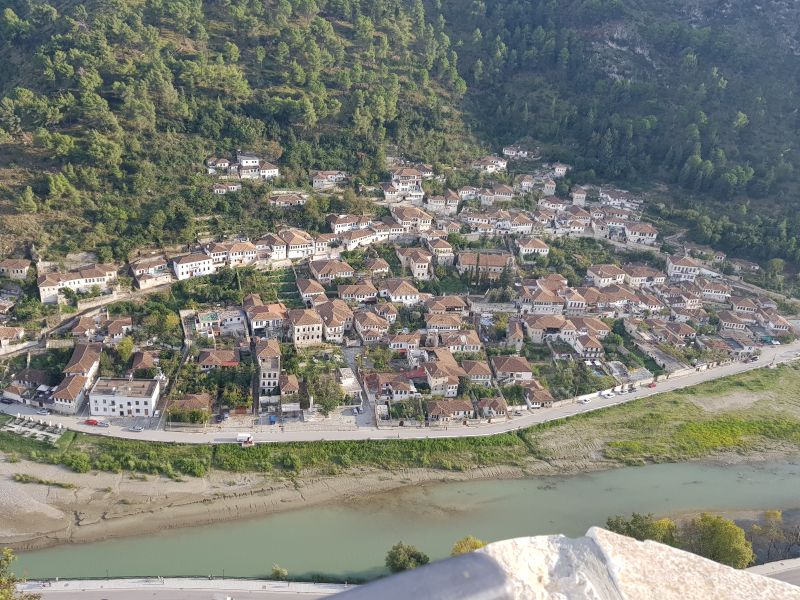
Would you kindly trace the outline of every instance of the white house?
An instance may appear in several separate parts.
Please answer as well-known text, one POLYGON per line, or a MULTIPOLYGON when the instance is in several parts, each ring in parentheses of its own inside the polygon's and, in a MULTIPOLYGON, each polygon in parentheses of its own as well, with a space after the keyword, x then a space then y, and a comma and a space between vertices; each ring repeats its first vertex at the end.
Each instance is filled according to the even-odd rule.
POLYGON ((53 402, 53 410, 60 413, 69 414, 76 414, 79 410, 83 402, 85 395, 85 388, 89 380, 88 378, 81 375, 67 375, 53 392, 52 396, 53 402))
POLYGON ((615 284, 623 284, 625 277, 625 271, 616 265, 606 264, 593 265, 588 268, 586 276, 596 287, 604 287, 615 284))
POLYGON ((681 281, 694 281, 700 272, 700 266, 694 259, 687 257, 679 257, 667 256, 666 267, 667 274, 671 279, 681 281))
POLYGON ((37 281, 41 303, 58 303, 59 293, 64 289, 70 289, 76 292, 87 292, 96 286, 103 290, 108 290, 117 277, 117 269, 114 265, 95 264, 65 273, 48 273, 38 276, 37 281))
POLYGON ((528 149, 519 145, 511 145, 503 147, 502 152, 503 155, 511 159, 524 159, 529 157, 531 153, 528 149))
POLYGON ((506 170, 507 166, 507 160, 496 156, 486 156, 473 162, 472 167, 485 173, 493 173, 506 170))
POLYGON ((625 223, 624 228, 625 236, 627 241, 643 244, 651 245, 655 244, 658 234, 658 230, 652 225, 648 223, 636 222, 629 222, 631 221, 625 223))
POLYGON ((585 206, 587 194, 586 190, 579 186, 577 186, 572 189, 571 196, 574 205, 581 206, 585 206))
POLYGON ((314 171, 311 173, 312 187, 316 190, 322 190, 331 189, 342 183, 346 182, 348 178, 348 174, 343 171, 331 170, 333 171, 314 171))
POLYGON ((549 254, 549 248, 547 244, 541 240, 536 238, 522 238, 517 241, 518 252, 520 256, 537 255, 545 256, 549 254))
POLYGON ((391 279, 383 282, 379 290, 380 297, 388 298, 390 302, 403 304, 407 306, 412 306, 420 303, 420 294, 416 287, 407 281, 402 279, 391 279))
POLYGON ((173 271, 178 279, 181 280, 212 274, 216 272, 216 268, 212 257, 206 254, 196 253, 174 258, 172 262, 173 271))

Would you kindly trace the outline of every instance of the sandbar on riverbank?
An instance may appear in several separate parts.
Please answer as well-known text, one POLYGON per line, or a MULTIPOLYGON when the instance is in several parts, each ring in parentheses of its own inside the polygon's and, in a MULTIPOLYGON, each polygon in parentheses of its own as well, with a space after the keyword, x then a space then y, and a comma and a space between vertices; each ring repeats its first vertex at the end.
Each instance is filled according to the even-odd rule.
MULTIPOLYGON (((306 476, 294 479, 271 479, 256 473, 239 474, 215 471, 203 478, 189 478, 179 481, 157 476, 144 476, 128 473, 97 472, 78 474, 62 467, 26 461, 0 463, 0 546, 8 546, 17 551, 33 550, 69 543, 85 543, 120 537, 143 535, 168 529, 197 526, 230 520, 250 518, 317 505, 336 503, 394 492, 416 485, 478 479, 511 479, 541 476, 572 475, 623 466, 616 462, 598 458, 577 463, 557 464, 532 459, 524 467, 500 466, 459 471, 446 471, 430 469, 410 469, 393 472, 370 469, 355 469, 333 476, 306 476), (14 474, 24 474, 39 480, 55 482, 72 487, 14 481, 14 474)), ((779 460, 787 455, 774 450, 747 456, 724 454, 707 459, 722 464, 779 460)))
POLYGON ((487 478, 495 479, 523 477, 527 472, 515 467, 496 467, 460 472, 451 472, 428 469, 411 469, 393 473, 370 469, 356 470, 340 475, 274 480, 255 473, 238 474, 214 471, 205 477, 176 481, 163 477, 99 472, 76 474, 62 467, 25 461, 0 463, 0 546, 7 546, 19 551, 38 549, 66 543, 83 543, 252 517, 379 494, 422 483, 487 478), (42 480, 74 486, 68 488, 36 483, 20 483, 13 478, 18 473, 42 480))

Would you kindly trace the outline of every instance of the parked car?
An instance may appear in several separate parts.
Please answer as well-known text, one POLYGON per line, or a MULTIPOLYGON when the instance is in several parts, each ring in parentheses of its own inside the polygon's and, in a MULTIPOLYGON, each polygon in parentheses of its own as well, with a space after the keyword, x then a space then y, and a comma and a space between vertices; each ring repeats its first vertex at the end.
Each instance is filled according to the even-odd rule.
POLYGON ((590 403, 591 399, 587 398, 585 398, 579 401, 582 404, 586 404, 590 403))
POLYGON ((614 393, 609 391, 606 391, 601 393, 601 397, 609 399, 615 397, 615 395, 614 393))
POLYGON ((98 421, 97 424, 97 426, 104 427, 110 427, 110 423, 106 421, 98 421))
POLYGON ((652 382, 646 387, 651 388, 656 388, 657 386, 655 382, 652 382))
POLYGON ((134 432, 142 432, 144 429, 144 427, 140 425, 137 425, 129 427, 129 431, 134 432))
POLYGON ((84 424, 92 426, 97 426, 99 423, 100 422, 96 419, 86 419, 84 422, 84 424))
POLYGON ((14 401, 8 398, 0 398, 0 403, 6 404, 8 405, 13 404, 14 401))
POLYGON ((49 415, 50 413, 49 409, 41 408, 35 412, 38 415, 49 415))
POLYGON ((153 417, 158 418, 160 417, 161 413, 161 411, 159 410, 155 410, 153 413, 153 417))

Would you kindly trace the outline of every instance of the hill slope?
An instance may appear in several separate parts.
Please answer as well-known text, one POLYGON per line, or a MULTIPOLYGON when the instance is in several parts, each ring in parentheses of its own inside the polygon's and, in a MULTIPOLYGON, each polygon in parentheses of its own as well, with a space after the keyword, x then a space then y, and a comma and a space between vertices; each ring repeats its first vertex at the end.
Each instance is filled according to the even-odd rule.
POLYGON ((392 143, 409 156, 432 161, 457 159, 467 137, 455 106, 465 89, 446 35, 427 21, 421 2, 380 1, 248 0, 205 2, 198 0, 92 0, 84 4, 63 0, 49 2, 12 1, 0 18, 0 62, 13 66, 0 72, 0 142, 5 142, 3 153, 16 167, 1 173, 7 203, 15 202, 20 213, 39 213, 37 229, 30 218, 6 218, 7 231, 22 230, 44 244, 66 241, 58 250, 77 246, 123 257, 128 249, 153 237, 166 241, 192 239, 187 223, 194 214, 222 213, 207 192, 208 182, 193 182, 191 176, 209 153, 229 156, 238 147, 258 152, 280 163, 289 184, 312 168, 342 168, 373 182, 383 167, 385 144, 392 143), (21 197, 23 183, 31 183, 35 197, 21 197))
POLYGON ((576 165, 576 178, 650 187, 659 180, 682 191, 669 197, 661 214, 691 227, 695 237, 741 255, 764 259, 780 256, 800 264, 799 143, 800 41, 796 25, 800 10, 792 0, 766 0, 756 5, 738 0, 476 0, 230 0, 88 0, 6 0, 0 26, 0 114, 0 255, 27 239, 58 254, 74 249, 95 249, 104 258, 124 258, 131 248, 154 241, 165 243, 193 240, 195 216, 212 215, 240 230, 259 205, 245 194, 238 204, 211 196, 197 167, 205 156, 246 148, 279 162, 288 186, 304 181, 308 168, 342 168, 369 182, 378 181, 387 149, 430 162, 458 164, 484 150, 525 139, 543 144, 549 155, 576 165))
POLYGON ((444 11, 469 87, 467 98, 484 138, 511 143, 525 136, 556 146, 560 158, 577 166, 587 179, 616 180, 631 185, 667 181, 685 190, 676 199, 680 217, 695 230, 696 236, 734 251, 762 258, 781 256, 798 261, 798 205, 800 120, 796 106, 800 85, 800 35, 797 28, 800 8, 789 0, 769 0, 756 5, 741 1, 653 0, 488 0, 471 3, 468 11, 455 2, 445 3, 444 11))

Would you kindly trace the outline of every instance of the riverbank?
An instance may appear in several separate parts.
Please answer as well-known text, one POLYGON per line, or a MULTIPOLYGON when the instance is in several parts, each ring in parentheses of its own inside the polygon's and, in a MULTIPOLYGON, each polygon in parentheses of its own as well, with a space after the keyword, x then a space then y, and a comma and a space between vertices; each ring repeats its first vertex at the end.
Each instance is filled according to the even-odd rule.
MULTIPOLYGON (((542 461, 532 462, 524 468, 509 466, 479 468, 458 472, 429 469, 410 469, 392 473, 368 468, 333 477, 311 477, 274 481, 250 474, 212 473, 205 477, 175 481, 164 477, 144 478, 124 474, 96 473, 91 475, 70 473, 59 467, 24 461, 17 463, 0 463, 0 515, 0 546, 8 546, 17 551, 28 551, 72 543, 88 543, 117 538, 146 535, 167 530, 262 517, 267 515, 319 506, 334 506, 356 502, 391 503, 406 489, 424 485, 480 480, 496 481, 574 475, 622 467, 619 463, 598 460, 584 462, 571 468, 554 466, 542 461), (16 482, 14 476, 20 473, 43 480, 64 483, 64 487, 16 482)), ((772 452, 748 456, 722 454, 701 461, 724 466, 767 463, 788 458, 787 454, 772 452)))
POLYGON ((786 461, 722 466, 716 462, 693 461, 681 463, 618 468, 570 476, 421 483, 374 495, 354 495, 345 499, 269 515, 84 544, 70 544, 29 552, 21 552, 14 571, 29 578, 187 577, 196 576, 269 578, 274 563, 288 570, 290 579, 308 581, 360 582, 385 575, 384 558, 388 548, 400 541, 413 544, 435 560, 449 555, 453 542, 469 533, 489 542, 527 535, 563 534, 569 537, 581 535, 588 527, 605 524, 610 515, 638 512, 660 515, 698 511, 720 513, 732 510, 756 510, 766 506, 786 510, 797 505, 797 478, 800 474, 800 461, 786 461))
POLYGON ((756 371, 511 434, 491 437, 450 440, 297 443, 243 450, 234 446, 207 447, 141 443, 78 435, 56 450, 42 449, 27 440, 2 439, 5 458, 0 464, 0 544, 22 550, 145 534, 168 529, 255 517, 289 510, 361 501, 426 483, 486 479, 506 479, 584 473, 628 465, 708 459, 728 464, 776 460, 800 451, 800 369, 788 366, 773 370, 756 371), (81 453, 92 466, 109 469, 79 473, 63 467, 81 453), (183 468, 201 467, 198 478, 180 474, 183 468))
MULTIPOLYGON (((85 543, 241 519, 254 518, 270 514, 373 497, 406 487, 435 482, 462 481, 474 479, 510 479, 525 477, 530 472, 514 467, 496 467, 457 472, 428 469, 410 469, 392 473, 370 469, 357 470, 333 477, 314 477, 273 480, 254 474, 232 474, 215 471, 204 477, 177 481, 160 476, 144 477, 110 473, 76 474, 57 466, 21 461, 16 463, 0 462, 0 515, 0 546, 8 546, 18 551, 34 550, 69 543, 85 543), (13 481, 16 474, 24 474, 37 479, 65 484, 64 487, 13 481)), ((542 468, 542 474, 554 474, 552 470, 542 468)))

